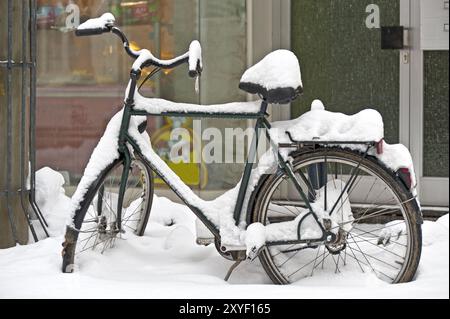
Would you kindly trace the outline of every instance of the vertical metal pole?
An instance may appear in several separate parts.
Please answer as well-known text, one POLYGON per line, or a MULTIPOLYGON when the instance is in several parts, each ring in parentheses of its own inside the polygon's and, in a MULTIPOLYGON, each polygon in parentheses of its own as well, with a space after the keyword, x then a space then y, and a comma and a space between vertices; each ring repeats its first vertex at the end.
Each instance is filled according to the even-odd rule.
POLYGON ((123 170, 121 178, 117 207, 117 226, 119 231, 123 230, 122 229, 122 225, 121 222, 122 220, 123 202, 125 195, 127 183, 129 175, 129 171, 131 170, 131 156, 128 150, 129 149, 125 149, 123 155, 124 155, 123 170))
POLYGON ((36 110, 36 0, 30 0, 30 50, 31 69, 30 72, 30 121, 29 142, 30 164, 30 203, 47 237, 49 237, 47 230, 48 225, 35 201, 35 174, 36 170, 35 159, 35 132, 36 110))
POLYGON ((34 241, 37 242, 38 240, 34 227, 31 221, 27 206, 24 202, 24 195, 28 192, 26 184, 25 171, 25 167, 29 168, 25 160, 25 139, 26 117, 26 83, 27 85, 26 76, 26 71, 28 70, 27 47, 27 37, 29 21, 27 11, 27 7, 26 0, 22 0, 22 44, 21 42, 22 50, 22 57, 21 66, 22 70, 21 107, 21 119, 20 142, 20 176, 21 180, 20 195, 21 206, 32 234, 34 241))
MULTIPOLYGON (((253 165, 253 161, 255 160, 258 147, 258 137, 260 130, 262 126, 262 120, 260 116, 256 123, 254 133, 255 131, 251 144, 250 151, 247 158, 241 183, 233 215, 235 220, 235 224, 238 225, 240 220, 241 212, 247 189, 253 165)), ((265 114, 268 105, 266 101, 262 101, 260 113, 265 114)))
POLYGON ((13 239, 16 244, 18 243, 17 231, 16 228, 15 217, 12 210, 10 200, 12 184, 12 120, 13 122, 12 113, 12 42, 12 0, 8 0, 7 9, 7 39, 8 43, 7 56, 8 54, 7 61, 7 148, 6 153, 7 159, 6 168, 7 166, 6 196, 7 208, 13 239))

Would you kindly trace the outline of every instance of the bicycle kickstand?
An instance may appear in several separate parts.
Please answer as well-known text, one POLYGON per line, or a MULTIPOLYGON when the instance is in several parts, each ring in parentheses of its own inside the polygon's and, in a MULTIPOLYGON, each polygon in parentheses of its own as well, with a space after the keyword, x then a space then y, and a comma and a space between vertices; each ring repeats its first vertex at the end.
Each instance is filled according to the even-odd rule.
POLYGON ((236 259, 235 263, 232 264, 227 273, 224 279, 225 281, 229 281, 228 280, 230 277, 232 273, 239 265, 242 261, 241 259, 237 260, 236 259))

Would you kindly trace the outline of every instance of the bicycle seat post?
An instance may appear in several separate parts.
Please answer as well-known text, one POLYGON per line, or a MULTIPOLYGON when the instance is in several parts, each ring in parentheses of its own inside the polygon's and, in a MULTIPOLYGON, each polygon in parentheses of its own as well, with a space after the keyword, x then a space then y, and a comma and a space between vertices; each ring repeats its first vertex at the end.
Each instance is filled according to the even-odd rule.
POLYGON ((268 104, 266 100, 262 100, 259 115, 254 128, 254 135, 251 144, 249 153, 245 164, 244 171, 235 207, 233 214, 235 220, 235 224, 239 225, 241 213, 246 193, 247 188, 249 183, 251 173, 253 165, 256 159, 256 155, 259 141, 259 131, 266 115, 268 104))

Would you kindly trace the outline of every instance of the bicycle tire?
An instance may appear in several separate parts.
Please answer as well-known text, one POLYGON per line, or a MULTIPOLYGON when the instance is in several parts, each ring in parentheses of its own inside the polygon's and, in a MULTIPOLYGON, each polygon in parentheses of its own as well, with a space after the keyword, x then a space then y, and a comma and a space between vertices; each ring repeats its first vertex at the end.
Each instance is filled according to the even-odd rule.
MULTIPOLYGON (((411 193, 402 182, 395 172, 386 167, 374 157, 368 156, 363 159, 361 153, 345 149, 337 148, 322 148, 312 151, 307 151, 293 155, 293 162, 294 172, 303 164, 326 157, 325 154, 329 159, 333 157, 354 163, 359 162, 362 158, 361 166, 373 172, 387 184, 395 195, 399 198, 403 216, 405 218, 409 235, 408 253, 405 257, 405 265, 391 283, 397 283, 412 281, 417 271, 421 253, 422 237, 421 229, 422 217, 420 209, 411 193)), ((254 206, 251 215, 251 221, 266 224, 269 222, 267 211, 267 202, 269 194, 274 194, 273 189, 278 181, 283 178, 284 173, 280 171, 271 175, 264 181, 255 198, 254 206)), ((264 247, 259 258, 266 273, 275 284, 289 284, 293 282, 279 268, 274 261, 277 258, 272 256, 268 247, 264 247)), ((313 262, 311 277, 316 265, 316 261, 313 262)), ((317 255, 321 250, 317 248, 317 255)), ((323 254, 325 254, 325 248, 323 254)))

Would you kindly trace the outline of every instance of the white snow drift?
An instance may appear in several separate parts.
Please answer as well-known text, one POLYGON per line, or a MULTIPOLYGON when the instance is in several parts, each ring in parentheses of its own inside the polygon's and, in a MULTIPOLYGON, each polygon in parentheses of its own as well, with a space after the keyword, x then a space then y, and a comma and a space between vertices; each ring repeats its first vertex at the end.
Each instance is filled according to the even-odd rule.
MULTIPOLYGON (((41 194, 53 189, 47 196, 41 198, 45 203, 43 211, 56 236, 32 244, 0 250, 0 298, 210 298, 403 298, 449 298, 449 219, 447 214, 436 222, 425 222, 423 226, 424 243, 421 261, 416 280, 407 284, 388 285, 372 274, 331 273, 316 275, 289 286, 272 285, 257 259, 243 263, 233 273, 228 283, 223 279, 232 262, 220 257, 213 245, 205 247, 195 245, 195 217, 186 206, 176 204, 165 198, 155 196, 151 217, 143 238, 131 234, 124 240, 118 240, 115 247, 102 254, 92 251, 80 256, 77 262, 80 268, 74 274, 62 274, 61 269, 61 244, 63 240, 64 225, 58 221, 65 219, 64 213, 69 212, 68 199, 60 190, 61 175, 46 169, 37 175, 49 177, 41 194)), ((261 228, 260 224, 253 224, 253 228, 261 228)))

